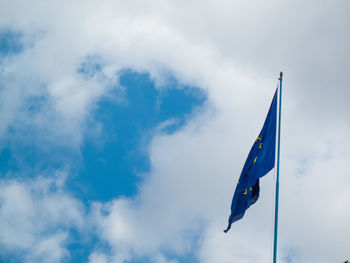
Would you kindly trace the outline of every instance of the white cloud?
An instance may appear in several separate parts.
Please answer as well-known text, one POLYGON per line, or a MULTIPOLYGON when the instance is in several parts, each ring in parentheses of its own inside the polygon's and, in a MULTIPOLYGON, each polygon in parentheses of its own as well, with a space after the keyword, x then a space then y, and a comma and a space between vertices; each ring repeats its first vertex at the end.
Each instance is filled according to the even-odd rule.
POLYGON ((303 174, 297 173, 299 162, 290 162, 294 164, 290 169, 284 169, 285 176, 281 184, 284 189, 281 202, 281 240, 283 249, 293 249, 302 260, 306 262, 313 260, 321 262, 337 261, 341 262, 348 257, 349 247, 349 242, 347 237, 350 230, 348 223, 347 223, 350 213, 347 207, 349 203, 350 197, 349 191, 347 191, 350 181, 348 176, 350 171, 347 164, 350 157, 346 150, 348 143, 341 142, 344 144, 340 147, 335 155, 329 157, 329 150, 319 154, 315 158, 305 170, 303 174))
POLYGON ((68 236, 67 233, 59 233, 52 235, 47 238, 43 239, 37 243, 27 260, 30 262, 44 261, 47 262, 62 262, 62 260, 67 258, 69 254, 69 253, 62 243, 66 240, 68 236))
POLYGON ((93 252, 89 257, 89 263, 105 263, 109 262, 107 260, 107 256, 105 254, 97 252, 93 252))
POLYGON ((21 180, 1 179, 0 184, 0 246, 11 253, 18 251, 24 252, 25 260, 29 262, 35 262, 45 259, 46 262, 59 262, 69 255, 64 243, 68 241, 69 231, 72 227, 81 231, 85 226, 84 217, 85 212, 83 204, 62 190, 62 186, 64 174, 60 174, 57 178, 53 179, 40 178, 33 180, 21 180))
MULTIPOLYGON (((200 262, 250 262, 258 260, 262 262, 270 262, 272 249, 274 192, 273 185, 273 172, 262 179, 261 198, 247 213, 244 219, 234 224, 233 229, 226 235, 221 231, 226 227, 233 190, 247 151, 256 134, 250 131, 250 139, 235 124, 241 120, 233 119, 232 123, 228 123, 226 117, 216 116, 216 121, 200 116, 185 129, 173 135, 162 135, 155 138, 151 147, 152 175, 142 188, 136 200, 115 200, 101 208, 97 221, 101 228, 101 237, 113 247, 117 255, 126 255, 123 260, 134 256, 147 255, 161 251, 170 251, 179 255, 185 255, 191 251, 197 256, 200 262)), ((348 145, 345 141, 345 133, 338 129, 337 133, 326 132, 318 135, 317 142, 306 144, 313 136, 304 138, 298 137, 304 134, 285 130, 282 142, 283 151, 281 171, 280 227, 279 256, 283 263, 286 256, 293 251, 298 262, 310 262, 311 258, 317 258, 320 262, 324 262, 346 258, 348 243, 346 236, 348 232, 346 220, 349 216, 347 206, 349 195, 345 189, 348 185, 346 162, 350 156, 344 152, 348 145), (340 241, 343 245, 335 247, 330 251, 325 248, 340 241), (311 159, 303 161, 295 156, 311 159), (332 141, 332 136, 338 138, 332 141), (302 139, 305 145, 300 145, 302 139), (331 141, 326 147, 327 141, 331 141)))
MULTIPOLYGON (((48 127, 49 141, 56 143, 61 142, 78 149, 86 130, 85 121, 98 98, 109 90, 110 86, 98 79, 88 81, 80 78, 75 71, 86 56, 98 54, 105 63, 104 73, 111 84, 118 84, 116 72, 125 67, 150 72, 157 82, 163 81, 163 70, 172 72, 180 82, 198 86, 208 91, 209 109, 195 116, 184 129, 171 136, 158 134, 150 145, 151 173, 135 199, 117 199, 105 204, 96 204, 95 215, 102 240, 107 241, 112 249, 112 255, 91 254, 90 261, 122 261, 137 256, 158 257, 159 263, 168 259, 161 253, 169 251, 181 255, 194 252, 201 262, 251 261, 257 259, 261 262, 269 261, 273 196, 272 176, 264 178, 261 198, 227 236, 220 232, 225 226, 234 185, 252 141, 259 130, 268 107, 279 70, 285 70, 285 86, 283 111, 280 253, 281 259, 292 250, 298 262, 308 262, 316 258, 320 263, 345 259, 349 242, 344 234, 348 232, 348 195, 345 188, 349 186, 347 165, 348 160, 346 135, 349 130, 349 113, 347 76, 350 69, 348 49, 350 43, 348 9, 349 1, 284 1, 168 1, 135 1, 90 1, 30 3, 23 1, 12 1, 2 5, 0 25, 13 27, 35 37, 35 41, 23 53, 6 64, 1 73, 3 87, 0 91, 0 137, 4 137, 9 126, 29 120, 23 109, 28 98, 45 94, 49 100, 48 107, 33 120, 35 125, 48 127)), ((6 206, 2 206, 4 225, 2 240, 8 244, 28 248, 38 230, 24 218, 32 218, 31 209, 35 209, 32 195, 22 183, 14 181, 3 186, 6 206), (23 229, 20 240, 13 235, 16 231, 7 215, 24 215, 16 220, 23 229), (19 204, 15 209, 11 203, 19 204)), ((61 207, 57 213, 46 209, 50 220, 61 222, 63 216, 60 209, 69 206, 71 219, 79 217, 68 196, 50 196, 61 207)), ((59 238, 42 246, 60 248, 64 238, 59 238)), ((64 250, 56 258, 63 257, 64 250)))

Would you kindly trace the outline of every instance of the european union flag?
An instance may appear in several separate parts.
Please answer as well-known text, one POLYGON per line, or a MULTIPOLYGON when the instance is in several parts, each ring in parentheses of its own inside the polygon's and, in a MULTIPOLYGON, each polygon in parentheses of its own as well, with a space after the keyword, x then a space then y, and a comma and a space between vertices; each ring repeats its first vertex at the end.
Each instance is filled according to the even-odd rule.
POLYGON ((251 149, 243 168, 234 194, 231 206, 231 212, 227 229, 223 231, 226 233, 231 227, 232 223, 242 218, 247 209, 258 200, 260 190, 259 183, 259 179, 269 172, 274 167, 275 163, 276 128, 277 112, 277 89, 276 91, 262 129, 251 149))

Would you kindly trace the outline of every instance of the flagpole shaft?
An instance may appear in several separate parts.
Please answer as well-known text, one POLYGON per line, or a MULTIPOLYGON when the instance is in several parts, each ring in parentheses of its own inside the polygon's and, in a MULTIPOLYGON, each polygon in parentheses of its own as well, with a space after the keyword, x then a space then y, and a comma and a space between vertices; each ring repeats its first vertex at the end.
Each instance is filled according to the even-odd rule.
POLYGON ((279 171, 280 151, 280 140, 281 120, 281 112, 282 92, 282 84, 283 72, 280 72, 280 76, 279 81, 280 79, 279 96, 279 113, 278 130, 278 134, 277 163, 277 172, 276 183, 275 204, 275 209, 274 230, 274 242, 273 259, 273 263, 276 263, 277 257, 277 242, 278 222, 278 215, 279 195, 279 171))

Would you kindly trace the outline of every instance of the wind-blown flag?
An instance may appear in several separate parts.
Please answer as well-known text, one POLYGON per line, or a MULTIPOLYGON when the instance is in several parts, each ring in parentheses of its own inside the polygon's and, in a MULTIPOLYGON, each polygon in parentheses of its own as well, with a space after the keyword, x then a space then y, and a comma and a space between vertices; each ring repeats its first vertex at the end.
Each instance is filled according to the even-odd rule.
POLYGON ((231 214, 228 221, 229 221, 227 229, 223 231, 226 233, 231 227, 232 223, 242 218, 247 209, 258 200, 260 190, 259 183, 259 179, 269 172, 274 167, 275 163, 276 128, 277 112, 277 89, 276 91, 262 129, 251 149, 243 168, 234 194, 231 206, 231 214))

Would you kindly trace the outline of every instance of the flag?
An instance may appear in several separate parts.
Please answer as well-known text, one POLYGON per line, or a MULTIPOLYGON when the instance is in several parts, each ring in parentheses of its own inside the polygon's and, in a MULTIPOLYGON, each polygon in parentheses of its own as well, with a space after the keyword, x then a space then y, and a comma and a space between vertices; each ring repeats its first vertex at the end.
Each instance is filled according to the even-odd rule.
POLYGON ((259 179, 265 175, 274 167, 275 163, 276 128, 277 112, 277 90, 276 90, 269 110, 261 132, 255 141, 249 153, 246 161, 243 167, 233 198, 231 206, 231 214, 228 221, 228 226, 226 230, 224 230, 225 234, 230 229, 232 223, 242 218, 247 209, 258 200, 260 190, 259 179))

